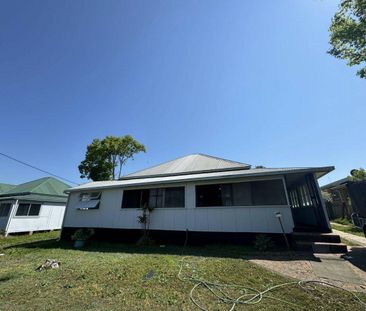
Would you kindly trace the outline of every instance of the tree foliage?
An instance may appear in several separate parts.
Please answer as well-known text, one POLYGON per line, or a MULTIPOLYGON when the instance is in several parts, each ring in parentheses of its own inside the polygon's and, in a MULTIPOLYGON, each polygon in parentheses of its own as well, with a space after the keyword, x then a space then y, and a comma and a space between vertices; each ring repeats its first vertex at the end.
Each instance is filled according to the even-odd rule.
POLYGON ((355 169, 351 170, 350 175, 351 173, 351 180, 355 181, 359 181, 366 180, 366 173, 365 169, 361 168, 359 169, 355 169))
POLYGON ((366 0, 342 0, 338 10, 333 18, 329 29, 330 33, 330 41, 331 47, 328 53, 338 58, 346 60, 348 65, 351 66, 360 65, 362 68, 358 70, 357 74, 362 78, 366 78, 366 4, 366 0))
POLYGON ((130 158, 132 160, 134 155, 140 152, 146 152, 145 146, 137 141, 130 135, 120 137, 108 136, 103 139, 94 139, 87 147, 85 158, 80 164, 78 168, 82 178, 87 178, 94 181, 107 180, 112 180, 116 178, 120 178, 122 174, 122 168, 130 158))

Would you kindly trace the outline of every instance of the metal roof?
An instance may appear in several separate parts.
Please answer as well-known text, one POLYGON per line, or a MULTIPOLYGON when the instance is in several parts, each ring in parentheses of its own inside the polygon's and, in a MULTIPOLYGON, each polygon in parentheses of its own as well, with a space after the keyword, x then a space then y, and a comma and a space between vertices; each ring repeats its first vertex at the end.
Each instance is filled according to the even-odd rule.
POLYGON ((7 191, 0 194, 0 198, 8 197, 16 197, 30 195, 35 195, 44 197, 44 201, 50 202, 52 198, 57 201, 61 198, 64 199, 65 197, 65 190, 71 187, 70 186, 52 177, 46 177, 39 179, 35 180, 18 185, 12 188, 7 191))
POLYGON ((168 184, 193 181, 225 179, 245 177, 255 177, 302 173, 315 173, 317 178, 318 178, 335 169, 332 165, 327 167, 294 168, 263 168, 253 169, 212 172, 179 175, 151 177, 132 179, 127 179, 107 181, 100 181, 88 183, 65 190, 66 193, 77 191, 99 190, 113 188, 123 188, 159 184, 168 184))
POLYGON ((66 203, 67 201, 67 196, 62 196, 64 197, 58 196, 50 196, 44 195, 31 194, 27 195, 17 195, 5 197, 0 197, 0 201, 8 200, 12 200, 31 201, 39 202, 58 203, 66 203))
POLYGON ((16 185, 7 184, 3 183, 0 183, 0 194, 1 194, 8 191, 16 186, 16 185))
POLYGON ((351 181, 352 180, 348 177, 342 179, 340 179, 331 183, 325 185, 321 187, 321 190, 324 190, 337 187, 347 183, 351 181))
POLYGON ((207 172, 249 169, 251 165, 247 164, 238 162, 202 154, 192 154, 186 156, 151 167, 128 175, 120 179, 145 178, 155 176, 165 176, 178 175, 200 173, 207 172))

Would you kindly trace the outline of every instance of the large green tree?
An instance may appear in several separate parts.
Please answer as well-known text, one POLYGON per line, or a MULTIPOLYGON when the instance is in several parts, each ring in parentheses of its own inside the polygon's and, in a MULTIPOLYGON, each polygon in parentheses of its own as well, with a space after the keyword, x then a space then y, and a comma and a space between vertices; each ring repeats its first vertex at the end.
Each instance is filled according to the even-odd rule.
POLYGON ((130 158, 132 160, 134 155, 140 152, 146 152, 145 146, 137 141, 130 135, 120 137, 108 136, 103 139, 94 139, 87 147, 85 158, 80 164, 78 168, 82 178, 87 178, 94 181, 109 180, 113 180, 122 176, 122 168, 130 158))
POLYGON ((330 41, 331 47, 328 53, 338 58, 346 60, 349 66, 359 66, 360 68, 356 73, 362 78, 366 78, 366 0, 342 0, 338 10, 333 18, 329 29, 330 35, 330 41))

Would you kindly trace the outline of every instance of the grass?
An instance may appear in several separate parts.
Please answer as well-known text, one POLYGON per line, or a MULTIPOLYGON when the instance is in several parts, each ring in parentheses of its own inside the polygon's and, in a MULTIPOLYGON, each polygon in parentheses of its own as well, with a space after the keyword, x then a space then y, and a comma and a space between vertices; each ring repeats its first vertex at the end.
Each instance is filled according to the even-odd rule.
POLYGON ((348 225, 339 224, 335 223, 332 223, 331 227, 334 229, 348 233, 359 236, 364 237, 366 237, 365 236, 362 230, 353 226, 352 224, 348 225))
POLYGON ((355 246, 362 246, 359 244, 354 242, 347 239, 341 237, 341 243, 348 245, 346 246, 352 246, 350 247, 355 246))
POLYGON ((349 219, 345 218, 337 218, 333 220, 332 221, 332 222, 337 223, 343 225, 352 225, 352 223, 349 219))
MULTIPOLYGON (((180 261, 183 257, 181 247, 168 246, 163 248, 157 246, 143 247, 121 244, 114 244, 91 242, 84 250, 74 250, 70 242, 56 242, 57 232, 12 237, 0 238, 0 253, 5 253, 0 258, 0 292, 1 310, 11 311, 32 310, 65 310, 69 311, 78 310, 197 310, 189 298, 189 293, 194 284, 189 281, 180 281, 177 277, 180 261), (39 272, 34 270, 47 259, 55 259, 61 261, 60 269, 47 270, 39 272), (145 280, 147 274, 152 275, 151 279, 145 280)), ((198 277, 217 282, 241 284, 262 290, 277 284, 292 281, 249 262, 243 258, 251 249, 238 246, 217 246, 205 247, 188 247, 185 251, 190 257, 198 261, 193 267, 183 266, 185 275, 193 274, 198 277)), ((270 294, 273 298, 265 298, 260 304, 249 306, 239 305, 236 310, 364 310, 350 294, 342 291, 316 285, 317 290, 305 290, 297 286, 280 288, 270 294), (285 304, 278 299, 286 300, 296 305, 285 304)), ((218 302, 209 291, 199 288, 195 294, 199 303, 209 310, 228 310, 231 306, 218 302)), ((236 297, 241 294, 237 292, 231 294, 236 297)), ((366 296, 359 295, 365 300, 366 296)))

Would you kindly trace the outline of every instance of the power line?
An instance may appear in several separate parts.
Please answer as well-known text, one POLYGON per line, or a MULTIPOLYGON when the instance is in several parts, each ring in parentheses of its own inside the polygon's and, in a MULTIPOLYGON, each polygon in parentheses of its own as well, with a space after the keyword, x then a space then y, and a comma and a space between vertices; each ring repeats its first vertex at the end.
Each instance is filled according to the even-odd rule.
POLYGON ((68 182, 73 184, 77 185, 79 184, 70 180, 57 175, 44 170, 32 165, 17 159, 10 156, 6 154, 0 152, 0 155, 24 165, 30 167, 34 169, 42 172, 57 178, 68 182))

